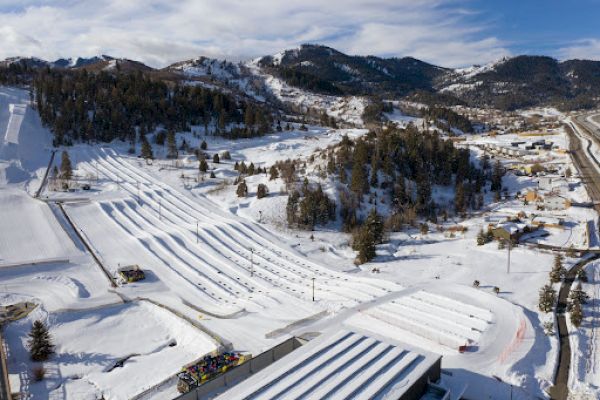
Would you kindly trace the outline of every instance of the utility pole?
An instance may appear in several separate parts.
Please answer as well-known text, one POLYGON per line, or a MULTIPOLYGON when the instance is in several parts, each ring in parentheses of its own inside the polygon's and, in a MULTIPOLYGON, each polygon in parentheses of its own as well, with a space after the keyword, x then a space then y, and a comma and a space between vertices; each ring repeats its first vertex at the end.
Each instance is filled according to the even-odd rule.
POLYGON ((315 299, 315 283, 316 277, 312 277, 312 300, 314 303, 315 299))
POLYGON ((508 249, 507 266, 507 274, 510 274, 510 268, 511 260, 510 255, 511 257, 512 240, 510 239, 509 239, 507 249, 508 249))
POLYGON ((250 276, 253 277, 254 272, 253 259, 253 255, 254 249, 252 248, 250 248, 251 256, 251 261, 250 276))

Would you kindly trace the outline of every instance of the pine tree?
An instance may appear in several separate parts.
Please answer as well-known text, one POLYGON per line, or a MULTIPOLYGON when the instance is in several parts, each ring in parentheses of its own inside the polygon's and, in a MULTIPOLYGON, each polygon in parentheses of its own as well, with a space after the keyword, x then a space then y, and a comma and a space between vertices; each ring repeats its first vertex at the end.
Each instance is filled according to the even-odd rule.
POLYGON ((279 173, 277 167, 274 165, 270 167, 269 172, 269 180, 274 180, 278 178, 279 177, 279 173))
POLYGON ((149 142, 146 137, 147 136, 142 136, 141 151, 141 157, 147 160, 152 160, 153 158, 153 151, 151 146, 149 142))
POLYGON ((237 196, 240 197, 246 197, 248 192, 248 189, 244 179, 238 185, 236 191, 237 196))
POLYGON ((298 218, 298 211, 300 199, 300 194, 298 191, 294 190, 288 197, 286 208, 286 213, 287 221, 290 226, 297 224, 298 218))
POLYGON ((504 174, 504 171, 501 164, 499 160, 498 160, 494 166, 492 174, 491 185, 491 190, 496 192, 499 193, 502 189, 502 178, 504 174))
POLYGON ((204 173, 208 171, 208 164, 204 156, 202 156, 200 157, 199 166, 199 171, 204 173))
POLYGON ((207 150, 207 144, 205 140, 203 140, 200 145, 200 149, 204 151, 207 150))
POLYGON ((218 163, 216 164, 220 163, 220 161, 219 154, 217 153, 215 153, 213 157, 213 163, 218 163))
POLYGON ((372 208, 365 222, 365 226, 369 231, 375 243, 379 244, 383 242, 384 226, 383 218, 377 214, 376 209, 372 208))
POLYGON ((376 254, 375 240, 371 232, 365 224, 354 231, 353 236, 352 248, 358 252, 355 263, 362 264, 367 262, 374 258, 376 254))
POLYGON ((62 179, 69 180, 71 179, 73 174, 72 167, 72 166, 69 155, 67 151, 62 151, 60 173, 62 179))
POLYGON ((582 322, 584 317, 582 307, 580 303, 576 302, 577 303, 573 303, 570 312, 570 320, 573 326, 578 327, 580 326, 582 322))
POLYGON ((588 296, 585 291, 583 291, 581 283, 579 281, 575 288, 570 291, 569 298, 572 304, 579 303, 579 304, 583 304, 587 303, 588 297, 588 296))
POLYGON ((556 292, 551 285, 547 284, 540 290, 539 295, 539 307, 540 311, 548 313, 552 311, 554 304, 556 300, 556 292))
POLYGON ((28 346, 32 361, 46 361, 54 352, 54 346, 52 343, 51 337, 46 326, 40 320, 36 320, 33 325, 29 334, 28 346))
POLYGON ((556 283, 560 282, 563 277, 565 276, 566 272, 566 270, 563 265, 563 257, 560 253, 555 256, 553 268, 550 272, 550 279, 552 283, 556 283))
POLYGON ((178 152, 176 142, 175 134, 171 129, 167 134, 167 158, 171 159, 175 159, 178 158, 178 152))
POLYGON ((257 190, 257 198, 260 199, 266 197, 268 194, 268 189, 266 185, 261 183, 261 184, 258 185, 257 190))
POLYGON ((465 192, 463 184, 464 183, 460 181, 456 183, 455 194, 455 199, 454 203, 455 205, 455 209, 457 213, 461 213, 465 211, 465 192))

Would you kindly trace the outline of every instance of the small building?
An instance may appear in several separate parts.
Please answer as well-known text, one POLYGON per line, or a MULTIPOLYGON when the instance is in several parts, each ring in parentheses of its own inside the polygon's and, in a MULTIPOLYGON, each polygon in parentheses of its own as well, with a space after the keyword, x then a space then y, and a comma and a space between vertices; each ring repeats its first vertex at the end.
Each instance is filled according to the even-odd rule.
POLYGON ((509 240, 516 243, 520 238, 524 234, 529 232, 530 230, 527 224, 519 222, 507 221, 498 224, 491 229, 493 237, 497 240, 509 240))
POLYGON ((543 201, 543 197, 536 191, 529 191, 524 195, 524 200, 531 204, 538 203, 543 201))
POLYGON ((555 195, 552 195, 544 197, 543 204, 545 210, 565 210, 571 206, 571 202, 567 199, 561 196, 555 195))
POLYGON ((430 382, 439 382, 441 375, 441 356, 374 334, 342 329, 322 334, 318 337, 218 396, 215 400, 254 398, 299 398, 316 399, 331 398, 363 400, 385 398, 401 400, 420 400, 426 395, 431 399, 449 399, 449 391, 439 386, 435 386, 435 391, 430 389, 430 382))
POLYGON ((121 278, 127 283, 131 283, 145 279, 145 275, 138 265, 131 265, 123 267, 118 269, 118 273, 121 278))

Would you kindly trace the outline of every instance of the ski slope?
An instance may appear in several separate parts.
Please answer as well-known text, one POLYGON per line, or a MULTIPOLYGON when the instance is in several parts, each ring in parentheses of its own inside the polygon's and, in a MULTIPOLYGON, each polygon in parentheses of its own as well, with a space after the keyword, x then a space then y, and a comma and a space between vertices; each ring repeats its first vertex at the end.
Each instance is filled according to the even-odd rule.
POLYGON ((47 204, 33 199, 23 191, 7 187, 0 190, 0 219, 2 227, 0 231, 0 267, 10 264, 28 263, 70 258, 81 254, 55 218, 47 204))
MULTIPOLYGON (((98 214, 111 222, 113 227, 136 240, 154 259, 163 261, 158 274, 169 277, 180 289, 185 288, 193 292, 198 301, 212 309, 227 313, 244 309, 251 312, 264 309, 278 297, 277 292, 305 301, 312 299, 312 281, 315 277, 315 290, 318 302, 329 308, 345 307, 373 299, 400 288, 397 284, 335 272, 297 256, 262 227, 226 213, 203 196, 194 201, 119 157, 111 148, 88 152, 89 161, 79 167, 91 172, 97 169, 105 177, 118 184, 124 195, 118 198, 98 200, 97 204, 66 207, 78 225, 85 226, 84 233, 90 234, 91 222, 98 214)), ((92 235, 90 242, 97 246, 105 240, 92 235)))

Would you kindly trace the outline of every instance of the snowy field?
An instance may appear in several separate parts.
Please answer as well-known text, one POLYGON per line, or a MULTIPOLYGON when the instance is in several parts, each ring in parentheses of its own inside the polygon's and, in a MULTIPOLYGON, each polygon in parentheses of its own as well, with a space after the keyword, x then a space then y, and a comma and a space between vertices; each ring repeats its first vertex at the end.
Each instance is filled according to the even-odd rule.
MULTIPOLYGON (((46 189, 41 196, 50 204, 32 198, 51 154, 43 147, 30 142, 50 143, 50 133, 40 127, 38 117, 27 108, 15 144, 2 144, 0 206, 0 267, 0 304, 29 300, 39 305, 34 313, 5 330, 10 352, 9 371, 19 375, 28 392, 42 398, 92 399, 102 395, 107 399, 130 398, 172 377, 181 366, 222 345, 257 354, 295 334, 323 331, 337 325, 376 333, 444 355, 443 366, 454 374, 449 384, 469 383, 469 399, 485 393, 493 398, 508 398, 504 381, 520 387, 519 398, 542 395, 553 379, 558 344, 555 335, 545 336, 543 326, 553 316, 537 312, 538 291, 547 281, 554 254, 527 246, 513 248, 508 272, 506 250, 500 250, 495 242, 478 247, 476 233, 489 224, 489 218, 523 211, 534 212, 515 199, 491 204, 484 212, 430 226, 426 234, 414 228, 391 234, 389 242, 378 246, 376 259, 357 268, 347 234, 339 233, 333 225, 310 232, 289 230, 285 225, 284 212, 287 199, 281 178, 271 181, 264 174, 247 177, 250 196, 242 200, 235 196, 235 161, 267 168, 277 161, 292 158, 309 159, 310 155, 340 141, 345 134, 357 138, 367 130, 309 127, 308 131, 291 130, 260 138, 236 140, 206 137, 209 155, 229 151, 233 159, 210 165, 217 178, 199 175, 194 155, 184 155, 176 162, 164 159, 164 148, 153 144, 157 159, 150 165, 126 152, 129 144, 115 143, 99 146, 77 145, 68 148, 77 178, 92 185, 91 191, 57 192, 46 189), (57 354, 47 366, 48 378, 42 383, 32 383, 29 377, 31 366, 23 343, 34 318, 46 320, 57 345, 57 354), (146 272, 146 280, 113 288, 52 202, 63 201, 65 210, 88 245, 112 277, 121 266, 137 264, 146 272), (259 183, 267 184, 271 194, 259 201, 254 194, 259 183), (449 229, 458 224, 467 229, 450 234, 449 229), (466 343, 470 350, 461 355, 457 348, 466 343), (183 318, 145 300, 170 308, 183 318), (121 367, 108 369, 126 358, 121 367)), ((580 223, 596 218, 593 213, 566 211, 567 229, 552 231, 546 243, 584 245, 580 223)), ((2 89, 0 99, 0 133, 8 126, 10 104, 27 103, 27 92, 2 89)), ((510 176, 505 180, 511 193, 538 185, 534 179, 510 176)), ((177 135, 195 149, 203 138, 198 130, 177 135)), ((177 394, 173 384, 144 398, 172 398, 177 394)), ((573 177, 573 199, 586 200, 585 190, 573 177)), ((436 187, 436 202, 452 195, 436 187)), ((558 131, 555 143, 566 144, 558 131)))
POLYGON ((34 311, 28 318, 12 324, 5 330, 10 353, 10 369, 20 368, 25 369, 21 381, 33 398, 88 399, 128 399, 159 383, 165 378, 177 372, 182 365, 216 349, 216 345, 211 339, 163 309, 148 303, 140 302, 82 311, 69 311, 47 314, 40 310, 34 311), (44 364, 48 374, 43 382, 34 382, 26 377, 28 354, 25 339, 33 319, 46 319, 56 346, 56 356, 44 364))

